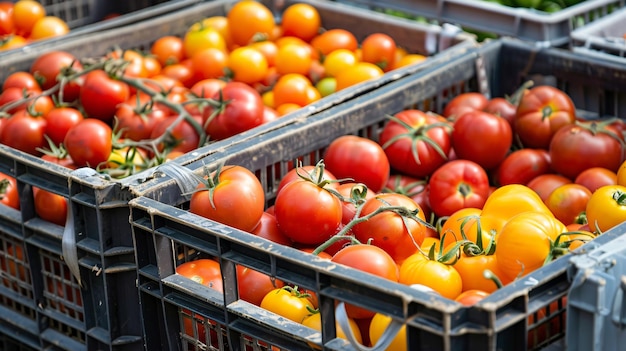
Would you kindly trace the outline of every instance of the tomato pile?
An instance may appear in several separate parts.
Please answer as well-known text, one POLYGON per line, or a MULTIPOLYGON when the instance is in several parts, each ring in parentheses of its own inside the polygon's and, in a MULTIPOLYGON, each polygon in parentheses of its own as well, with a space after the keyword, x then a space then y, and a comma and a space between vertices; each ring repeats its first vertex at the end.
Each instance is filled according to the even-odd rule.
POLYGON ((67 24, 61 18, 54 16, 46 15, 46 10, 39 2, 32 0, 20 0, 14 3, 9 1, 0 1, 0 51, 12 49, 26 45, 32 41, 59 36, 67 34, 70 30, 67 24))
MULTIPOLYGON (((240 166, 227 165, 205 176, 190 200, 190 211, 284 245, 311 252, 325 259, 440 295, 467 305, 474 304, 502 286, 539 268, 626 220, 626 164, 624 157, 623 121, 612 119, 590 121, 578 118, 574 104, 565 92, 550 86, 524 86, 510 99, 497 98, 489 99, 478 93, 465 93, 451 99, 441 115, 409 108, 389 117, 376 141, 348 134, 334 140, 324 149, 323 158, 316 166, 294 166, 281 180, 272 206, 264 209, 265 197, 261 184, 252 172, 240 166)), ((241 298, 295 321, 315 328, 319 327, 314 294, 256 272, 257 283, 239 287, 241 298)), ((374 344, 389 321, 387 317, 347 304, 346 309, 358 339, 374 344)), ((403 330, 395 342, 406 346, 403 330)), ((539 328, 562 328, 558 324, 539 328)))

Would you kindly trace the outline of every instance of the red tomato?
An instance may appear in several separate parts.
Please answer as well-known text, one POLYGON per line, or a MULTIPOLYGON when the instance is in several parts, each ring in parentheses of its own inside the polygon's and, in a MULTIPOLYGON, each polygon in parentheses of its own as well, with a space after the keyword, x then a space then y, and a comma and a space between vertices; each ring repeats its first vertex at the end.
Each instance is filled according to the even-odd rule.
POLYGON ((395 174, 390 177, 384 190, 386 192, 392 192, 402 194, 407 196, 414 200, 421 208, 425 218, 428 222, 430 220, 432 212, 430 205, 428 191, 428 182, 425 180, 421 180, 408 176, 400 174, 395 174))
POLYGON ((262 185, 254 173, 241 166, 224 166, 217 175, 213 173, 206 183, 200 183, 190 201, 190 212, 250 233, 257 226, 264 212, 265 197, 262 185))
POLYGON ((383 33, 374 33, 367 36, 361 43, 361 49, 362 61, 376 64, 385 71, 390 70, 395 62, 396 56, 396 43, 394 39, 388 35, 383 33))
POLYGON ((343 215, 341 202, 338 197, 313 181, 301 179, 297 179, 286 184, 277 195, 274 207, 275 214, 280 230, 294 242, 309 245, 317 245, 325 242, 339 230, 343 215))
POLYGON ((292 242, 289 237, 285 236, 279 229, 278 224, 274 215, 266 212, 265 211, 262 215, 260 220, 256 227, 252 230, 252 234, 254 234, 258 236, 279 244, 287 246, 292 246, 292 242))
MULTIPOLYGON (((175 152, 178 153, 186 153, 196 149, 199 147, 200 139, 198 132, 189 121, 185 120, 179 121, 179 116, 171 116, 160 120, 153 128, 149 139, 154 139, 163 136, 166 131, 175 123, 178 123, 169 132, 169 136, 165 136, 162 142, 158 144, 159 151, 166 150, 167 154, 175 152)), ((199 117, 191 116, 200 126, 201 121, 199 117)))
POLYGON ((239 298, 250 303, 260 306, 263 299, 266 294, 275 289, 284 287, 284 284, 281 280, 275 279, 261 272, 243 266, 237 265, 237 286, 239 294, 239 298))
POLYGON ((510 125, 505 119, 483 111, 476 110, 462 114, 455 120, 451 137, 452 145, 458 158, 474 161, 486 170, 494 168, 500 164, 507 154, 512 144, 512 131, 510 125))
POLYGON ((569 183, 560 186, 553 191, 548 197, 545 202, 548 207, 557 219, 566 225, 573 223, 577 220, 581 213, 585 211, 587 204, 591 196, 591 191, 582 185, 574 183, 569 183))
POLYGON ((65 226, 68 208, 67 207, 67 199, 62 196, 39 188, 34 195, 34 203, 35 211, 39 217, 47 221, 61 226, 65 226))
POLYGON ((466 92, 468 93, 463 93, 455 97, 448 103, 444 109, 443 114, 445 117, 453 119, 453 120, 459 117, 464 113, 476 110, 484 110, 488 103, 488 100, 483 94, 475 92, 466 92))
POLYGON ((415 252, 426 236, 426 228, 424 215, 418 204, 408 197, 404 195, 392 193, 385 193, 377 195, 373 198, 366 201, 361 209, 360 218, 370 215, 384 207, 393 206, 403 207, 408 211, 413 212, 414 216, 407 218, 393 211, 386 210, 381 212, 366 220, 356 224, 352 229, 355 236, 360 242, 364 243, 371 240, 371 244, 379 247, 386 251, 394 260, 401 261, 415 252))
POLYGON ((583 171, 575 178, 574 183, 583 185, 587 188, 593 193, 597 189, 603 186, 608 185, 613 185, 617 184, 617 176, 616 172, 610 170, 602 167, 593 167, 587 169, 583 171))
POLYGON ((20 210, 20 203, 18 189, 17 184, 15 178, 12 177, 3 173, 0 173, 0 203, 15 209, 20 210))
POLYGON ((264 105, 260 94, 250 86, 240 82, 228 82, 220 92, 211 97, 223 103, 223 108, 219 109, 208 107, 205 115, 210 115, 216 111, 215 115, 208 123, 206 129, 207 134, 214 140, 224 139, 255 127, 261 125, 263 121, 264 111, 264 105))
POLYGON ((176 269, 176 273, 184 276, 196 282, 204 285, 214 290, 221 292, 223 291, 223 282, 221 272, 220 264, 216 261, 212 259, 200 259, 192 261, 186 262, 180 265, 176 269))
POLYGON ((130 89, 126 83, 111 78, 102 70, 96 70, 87 74, 80 90, 80 101, 87 116, 101 120, 108 123, 112 120, 117 110, 118 105, 128 100, 130 93, 130 89))
POLYGON ((604 167, 616 173, 624 158, 623 139, 613 127, 595 122, 581 122, 566 126, 556 132, 549 146, 549 150, 553 169, 557 172, 573 180, 583 171, 589 168, 596 167, 604 167))
POLYGON ((86 118, 68 130, 63 143, 74 163, 80 167, 86 166, 94 168, 100 164, 107 161, 112 151, 112 131, 110 126, 100 120, 91 118, 86 118))
POLYGON ((74 126, 84 119, 84 117, 78 109, 71 107, 55 107, 45 117, 47 123, 46 124, 45 133, 51 140, 54 144, 58 145, 63 142, 68 131, 74 126))
POLYGON ((115 114, 117 118, 117 126, 121 133, 122 138, 138 141, 150 138, 153 130, 158 123, 168 117, 169 113, 166 109, 158 106, 153 106, 150 97, 144 94, 131 96, 126 102, 119 104, 115 114))
MULTIPOLYGON (((350 200, 352 195, 353 190, 360 191, 366 190, 365 199, 359 198, 360 201, 364 201, 372 198, 375 196, 375 192, 368 188, 363 189, 362 184, 360 188, 358 183, 350 182, 346 182, 348 183, 343 183, 337 186, 335 190, 342 196, 346 199, 350 200)), ((357 209, 354 201, 342 201, 342 222, 344 225, 347 224, 354 219, 357 209)))
MULTIPOLYGON (((58 77, 81 71, 83 67, 79 60, 73 55, 67 52, 61 51, 50 51, 39 56, 32 64, 30 68, 30 72, 40 83, 42 89, 47 90, 53 87, 59 82, 58 77)), ((81 77, 72 81, 68 81, 63 90, 62 101, 69 102, 75 101, 79 96, 80 88, 85 77, 81 77)))
POLYGON ((455 302, 456 301, 466 306, 471 306, 488 296, 489 296, 489 293, 479 290, 467 290, 462 293, 455 298, 455 302))
MULTIPOLYGON (((338 252, 332 257, 331 261, 340 264, 388 279, 393 282, 397 282, 399 275, 398 266, 390 255, 379 247, 372 245, 351 245, 344 248, 338 252)), ((346 303, 346 311, 348 316, 352 318, 366 318, 374 316, 374 312, 362 309, 346 303)))
POLYGON ((13 18, 13 2, 9 1, 2 1, 0 4, 0 36, 5 36, 3 35, 11 34, 15 32, 15 28, 13 18))
POLYGON ((534 178, 540 175, 550 172, 550 156, 546 150, 540 149, 531 149, 527 148, 514 151, 506 157, 495 171, 496 183, 500 186, 511 184, 526 184, 534 178))
POLYGON ((512 128, 514 124, 514 119, 516 115, 516 106, 512 104, 509 100, 500 97, 496 97, 489 100, 483 111, 499 116, 503 118, 508 122, 512 128))
POLYGON ((380 192, 386 184, 389 177, 390 169, 389 161, 385 152, 380 145, 373 141, 363 137, 351 135, 345 135, 336 139, 329 145, 324 154, 324 161, 327 169, 334 175, 340 179, 351 179, 356 182, 365 184, 370 189, 374 192, 380 192))
POLYGON ((0 136, 1 143, 27 153, 34 155, 41 155, 40 149, 48 146, 44 136, 47 121, 43 118, 31 116, 26 110, 20 110, 3 123, 0 136))
POLYGON ((544 202, 545 202, 550 194, 557 188, 562 185, 566 184, 571 183, 571 180, 567 178, 560 175, 554 174, 543 174, 534 178, 526 184, 530 188, 536 192, 544 202))
POLYGON ((429 180, 429 199, 432 210, 438 216, 448 216, 458 210, 468 207, 482 208, 490 192, 488 175, 483 168, 474 162, 467 160, 453 160, 443 165, 435 171, 429 180))
POLYGON ((322 169, 318 167, 311 165, 306 165, 293 168, 282 177, 277 188, 277 193, 279 193, 284 186, 293 181, 299 179, 303 176, 307 178, 318 179, 326 181, 325 187, 336 188, 338 184, 337 179, 333 174, 324 167, 322 175, 320 179, 319 173, 322 169))
POLYGON ((39 84, 33 75, 29 72, 17 71, 18 72, 11 73, 5 80, 2 86, 2 90, 5 90, 11 87, 15 87, 21 90, 31 91, 36 92, 40 92, 41 88, 39 84))
POLYGON ((528 148, 539 148, 546 149, 549 147, 551 139, 560 128, 573 123, 576 118, 576 112, 575 107, 570 97, 564 92, 556 88, 549 86, 536 86, 523 95, 518 106, 514 126, 517 135, 524 146, 528 148))
POLYGON ((429 175, 446 161, 451 148, 451 142, 447 122, 440 117, 417 110, 405 110, 395 115, 395 119, 388 122, 381 132, 379 141, 388 157, 391 167, 405 174, 419 178, 429 175))

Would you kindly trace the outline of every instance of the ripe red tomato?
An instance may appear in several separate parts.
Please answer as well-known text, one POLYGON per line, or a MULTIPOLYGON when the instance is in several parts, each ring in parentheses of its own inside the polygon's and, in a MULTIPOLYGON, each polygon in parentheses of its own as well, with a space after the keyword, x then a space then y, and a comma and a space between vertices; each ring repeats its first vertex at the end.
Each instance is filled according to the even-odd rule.
MULTIPOLYGON (((377 246, 362 244, 360 245, 350 245, 337 252, 330 261, 340 264, 372 274, 389 280, 397 283, 399 275, 398 266, 391 256, 385 251, 377 246)), ((349 304, 345 304, 346 310, 348 316, 352 318, 366 318, 374 316, 374 312, 363 309, 349 304)))
POLYGON ((396 43, 394 39, 388 35, 383 33, 374 33, 367 36, 361 43, 361 49, 362 61, 372 63, 377 65, 385 71, 390 70, 395 62, 396 56, 396 43))
POLYGON ((583 171, 589 168, 596 167, 604 167, 616 173, 624 158, 623 139, 613 127, 595 122, 579 122, 564 127, 555 133, 549 148, 552 166, 555 171, 573 180, 583 171))
POLYGON ((496 183, 500 186, 511 184, 526 184, 534 178, 540 175, 551 172, 550 163, 550 156, 546 150, 525 148, 510 153, 501 163, 495 172, 496 183))
POLYGON ((373 141, 363 137, 352 135, 345 135, 336 139, 329 145, 324 154, 324 160, 326 167, 332 174, 340 179, 351 179, 356 182, 365 184, 370 189, 374 192, 380 192, 386 184, 389 177, 390 169, 389 161, 385 152, 380 145, 373 141))
MULTIPOLYGON (((359 199, 360 201, 364 201, 374 197, 375 196, 375 192, 368 188, 363 189, 362 184, 351 182, 346 182, 337 186, 335 189, 338 193, 346 199, 351 199, 352 194, 353 190, 361 191, 365 190, 365 199, 359 199)), ((347 224, 354 219, 357 209, 355 203, 351 201, 342 201, 342 222, 344 225, 347 224)))
POLYGON ((448 216, 457 211, 463 208, 469 207, 482 208, 490 192, 488 175, 484 169, 476 163, 468 160, 453 160, 443 165, 433 173, 429 180, 429 199, 432 210, 438 216, 448 216))
POLYGON ((501 117, 506 120, 513 129, 514 121, 516 114, 516 106, 512 104, 509 100, 501 97, 496 97, 489 100, 487 104, 484 108, 484 111, 501 117))
POLYGON ((564 92, 556 88, 549 86, 536 86, 523 95, 517 108, 516 117, 514 121, 514 128, 517 135, 524 146, 528 148, 541 148, 546 149, 549 147, 551 139, 560 128, 573 123, 576 119, 576 112, 574 104, 569 96, 564 92))
POLYGON ((384 190, 386 192, 392 192, 402 194, 407 196, 414 200, 421 208, 425 218, 428 222, 431 218, 432 210, 431 211, 428 192, 428 184, 427 180, 421 180, 401 174, 393 174, 389 179, 384 190))
POLYGON ((58 145, 63 142, 68 131, 74 126, 84 119, 84 117, 78 109, 71 107, 55 107, 45 116, 46 124, 45 133, 51 140, 54 144, 58 145))
POLYGON ((62 226, 65 226, 67 214, 68 209, 67 204, 67 199, 60 195, 42 189, 38 189, 34 194, 34 203, 35 211, 39 217, 49 222, 62 226))
POLYGON ((200 183, 190 201, 190 212, 245 231, 250 232, 257 226, 264 212, 265 198, 263 187, 257 177, 250 171, 243 166, 224 166, 217 175, 213 173, 206 183, 200 183))
MULTIPOLYGON (((186 153, 196 149, 200 146, 200 136, 196 130, 190 122, 186 120, 178 121, 179 116, 170 116, 161 120, 155 124, 149 139, 155 139, 161 137, 175 122, 179 123, 169 131, 169 135, 164 137, 163 142, 159 143, 157 146, 160 152, 165 150, 167 154, 176 153, 186 153)), ((199 125, 201 122, 201 118, 197 116, 191 116, 199 125)))
POLYGON ((121 137, 124 138, 137 141, 142 140, 149 139, 155 126, 161 121, 168 117, 169 113, 164 107, 154 106, 151 102, 151 98, 144 94, 132 95, 126 102, 119 104, 115 114, 117 118, 117 126, 121 133, 121 137))
POLYGON ((546 201, 551 192, 560 186, 566 184, 571 183, 571 180, 563 176, 555 174, 543 174, 537 176, 527 183, 526 185, 537 193, 544 202, 546 201))
MULTIPOLYGON (((42 90, 48 90, 57 84, 60 74, 65 75, 81 71, 83 67, 79 60, 73 54, 63 51, 50 51, 39 56, 32 64, 30 68, 30 72, 40 83, 42 90)), ((84 77, 80 77, 75 80, 67 82, 63 90, 62 102, 73 102, 79 97, 80 87, 84 81, 84 77)))
POLYGON ((222 101, 224 105, 222 109, 217 109, 213 107, 208 107, 205 116, 216 112, 215 116, 208 123, 206 129, 207 134, 214 140, 221 140, 258 126, 262 124, 264 115, 264 105, 260 94, 253 88, 246 84, 239 82, 229 82, 222 88, 221 93, 214 94, 212 98, 217 101, 222 101))
POLYGON ((252 230, 252 234, 254 234, 258 236, 279 244, 287 246, 292 246, 292 243, 289 237, 285 236, 279 229, 278 224, 274 215, 267 212, 264 212, 262 215, 260 220, 256 227, 252 230))
POLYGON ((280 192, 284 186, 293 181, 301 178, 301 176, 327 181, 326 187, 336 188, 338 186, 337 179, 327 168, 323 167, 323 173, 320 179, 319 174, 321 168, 311 165, 306 165, 293 168, 284 175, 281 179, 277 188, 276 192, 280 194, 280 192))
POLYGON ((63 143, 66 148, 68 153, 75 164, 80 167, 88 166, 94 168, 103 162, 107 162, 112 150, 112 131, 110 126, 100 120, 91 118, 86 118, 68 130, 63 143))
POLYGON ((239 298, 250 303, 260 306, 263 299, 271 290, 284 287, 284 282, 278 279, 273 278, 265 274, 247 267, 237 265, 237 286, 239 294, 239 298))
POLYGON ((9 146, 32 155, 42 155, 40 150, 48 145, 44 136, 46 125, 46 119, 32 116, 27 110, 20 110, 14 114, 7 120, 3 123, 0 136, 0 142, 5 145, 9 146))
POLYGON ((396 120, 389 121, 382 130, 379 141, 386 153, 392 168, 410 176, 421 178, 429 175, 446 161, 451 148, 449 126, 445 120, 432 114, 428 114, 418 110, 405 110, 395 115, 396 120))
POLYGON ((2 90, 5 90, 11 87, 15 87, 21 90, 31 91, 36 92, 41 92, 41 88, 38 82, 32 74, 28 72, 20 71, 12 73, 7 77, 2 85, 2 90))
POLYGON ((377 214, 365 221, 356 224, 352 229, 355 236, 360 242, 364 243, 371 240, 371 244, 379 247, 386 251, 395 261, 401 261, 416 252, 416 251, 426 235, 426 229, 425 220, 423 212, 417 203, 410 198, 404 195, 393 193, 383 193, 375 196, 364 203, 360 214, 360 218, 370 215, 381 208, 388 206, 393 206, 404 207, 406 210, 416 212, 413 218, 406 218, 395 212, 387 210, 377 214))
POLYGON ((117 110, 118 105, 128 100, 130 94, 130 90, 127 84, 121 81, 110 78, 103 70, 95 70, 85 75, 84 82, 80 90, 80 101, 87 116, 101 120, 108 123, 112 120, 117 110))
POLYGON ((214 290, 221 292, 223 291, 223 283, 220 266, 219 262, 212 259, 199 259, 197 260, 189 261, 179 265, 176 269, 176 273, 184 276, 196 282, 204 285, 214 290))
POLYGON ((511 128, 509 124, 505 119, 483 111, 476 110, 462 114, 455 120, 451 137, 452 145, 458 158, 474 161, 482 167, 487 170, 494 168, 499 165, 508 153, 513 141, 511 128))
POLYGON ((553 191, 548 197, 545 202, 548 207, 555 217, 564 224, 567 225, 574 223, 581 214, 581 213, 585 211, 587 204, 592 194, 591 191, 582 185, 574 183, 569 183, 560 186, 553 191))
POLYGON ((466 92, 468 93, 463 93, 453 98, 445 107, 443 113, 444 116, 453 120, 459 117, 464 113, 476 110, 484 110, 488 103, 488 100, 483 94, 475 92, 466 92))
POLYGON ((3 173, 0 173, 0 203, 15 209, 20 210, 20 203, 18 189, 16 180, 12 177, 3 173))
POLYGON ((479 290, 467 290, 462 293, 455 298, 455 302, 456 301, 466 306, 471 306, 488 296, 489 296, 489 293, 479 290))
POLYGON ((593 193, 597 189, 603 186, 608 185, 613 185, 617 184, 617 176, 616 172, 610 170, 602 167, 593 167, 587 169, 583 171, 575 178, 574 183, 580 184, 584 186, 589 189, 593 193))

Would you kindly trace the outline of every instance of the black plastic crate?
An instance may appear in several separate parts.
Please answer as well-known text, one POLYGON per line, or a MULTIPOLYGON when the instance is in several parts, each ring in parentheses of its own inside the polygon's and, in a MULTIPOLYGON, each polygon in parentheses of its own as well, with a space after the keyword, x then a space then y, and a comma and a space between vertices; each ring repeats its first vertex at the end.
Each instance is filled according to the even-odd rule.
MULTIPOLYGON (((331 340, 335 334, 332 310, 335 301, 351 302, 388 315, 408 326, 409 349, 432 350, 516 350, 537 349, 558 344, 564 335, 565 297, 571 284, 567 276, 567 258, 560 259, 499 290, 469 309, 442 297, 433 297, 404 286, 335 266, 330 269, 327 263, 296 250, 278 245, 206 219, 186 211, 189 201, 166 171, 164 176, 144 184, 143 196, 131 201, 131 221, 137 257, 144 330, 148 347, 180 347, 182 332, 186 340, 195 338, 181 326, 184 312, 188 310, 221 326, 231 342, 243 341, 242 334, 284 349, 301 349, 312 334, 291 323, 278 324, 275 318, 237 299, 234 270, 236 264, 247 266, 314 291, 319 295, 325 329, 323 337, 327 349, 352 349, 340 340, 331 340), (175 274, 175 268, 184 261, 195 258, 185 252, 194 252, 201 257, 216 257, 221 261, 225 292, 223 296, 175 274)), ((271 131, 186 165, 199 174, 204 166, 213 169, 220 163, 241 165, 255 172, 263 184, 269 204, 273 201, 279 180, 289 169, 289 164, 297 158, 308 164, 315 164, 331 141, 342 135, 355 134, 376 139, 386 116, 410 107, 441 112, 447 101, 465 91, 480 91, 494 97, 511 94, 524 82, 531 78, 537 84, 553 84, 569 93, 582 115, 590 117, 623 116, 626 109, 626 77, 622 66, 578 56, 566 50, 542 48, 513 39, 502 39, 488 43, 476 50, 392 83, 303 121, 298 121, 284 128, 271 131)), ((624 231, 622 225, 595 240, 601 242, 624 231)))
POLYGON ((38 349, 29 346, 23 343, 20 339, 20 332, 14 332, 9 335, 0 331, 0 350, 7 351, 34 351, 38 349))
POLYGON ((526 8, 517 8, 506 6, 493 2, 481 0, 399 0, 380 2, 373 0, 333 0, 336 1, 374 9, 399 11, 403 13, 442 23, 453 23, 469 29, 502 36, 512 37, 536 43, 543 46, 562 46, 569 43, 572 30, 605 16, 614 10, 624 6, 624 0, 587 0, 554 13, 550 13, 526 8))
POLYGON ((601 59, 614 61, 621 64, 626 64, 626 7, 612 13, 601 20, 592 23, 574 30, 571 35, 571 46, 574 51, 583 55, 587 55, 601 59))
POLYGON ((44 6, 47 15, 59 17, 65 21, 70 29, 69 33, 60 37, 49 38, 31 43, 24 47, 4 51, 0 51, 0 58, 10 57, 14 55, 21 55, 27 52, 48 46, 52 46, 75 37, 87 34, 115 28, 135 23, 172 12, 192 5, 201 0, 140 0, 118 1, 78 0, 38 0, 44 6), (108 15, 117 15, 111 18, 105 19, 108 15))

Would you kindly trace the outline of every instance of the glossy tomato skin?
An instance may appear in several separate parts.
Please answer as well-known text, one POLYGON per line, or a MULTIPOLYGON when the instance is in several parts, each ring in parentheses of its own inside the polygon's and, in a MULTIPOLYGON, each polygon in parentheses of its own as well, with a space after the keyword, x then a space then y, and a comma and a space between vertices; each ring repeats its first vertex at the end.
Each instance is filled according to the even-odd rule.
POLYGON ((510 125, 504 118, 485 112, 477 110, 465 113, 458 117, 454 123, 453 130, 451 134, 452 145, 458 158, 470 160, 475 162, 485 169, 492 169, 499 165, 508 153, 513 141, 512 136, 512 131, 510 125))
POLYGON ((443 114, 446 117, 454 120, 462 115, 467 112, 478 110, 484 110, 488 103, 488 100, 483 94, 475 92, 467 92, 459 95, 455 97, 448 103, 444 109, 443 114))
POLYGON ((536 86, 523 95, 517 108, 516 117, 514 121, 514 128, 516 133, 524 147, 531 148, 538 148, 547 149, 553 136, 560 128, 573 123, 576 119, 576 112, 574 104, 570 97, 564 92, 556 88, 549 86, 536 86))
POLYGON ((598 188, 592 195, 587 203, 586 212, 587 218, 589 225, 590 231, 598 234, 602 233, 623 222, 626 221, 626 203, 624 199, 626 195, 626 187, 621 185, 609 185, 598 188))
POLYGON ((495 171, 496 183, 500 186, 512 184, 526 184, 531 180, 537 176, 551 172, 551 162, 549 153, 545 150, 541 149, 535 149, 525 148, 514 151, 507 155, 495 171))
POLYGON ((432 212, 429 201, 428 182, 424 179, 419 179, 401 174, 394 174, 390 176, 385 188, 383 192, 392 192, 402 194, 407 196, 414 200, 421 208, 426 220, 430 221, 432 212))
POLYGON ((83 120, 68 130, 63 143, 67 150, 75 165, 82 167, 86 166, 94 168, 103 162, 107 161, 112 151, 112 131, 110 126, 99 119, 88 118, 83 120))
POLYGON ((32 155, 41 155, 40 149, 46 147, 47 143, 44 136, 46 125, 46 121, 44 118, 31 116, 26 110, 20 110, 10 117, 2 126, 2 131, 0 138, 1 143, 32 155))
POLYGON ((479 290, 467 290, 457 296, 458 297, 454 300, 466 306, 471 306, 475 304, 486 297, 489 296, 489 293, 479 290))
MULTIPOLYGON (((363 184, 356 183, 352 182, 347 182, 339 184, 335 189, 345 200, 350 200, 353 189, 359 191, 363 191, 363 184)), ((346 225, 353 220, 356 214, 357 209, 353 201, 342 201, 342 224, 346 225)), ((374 197, 377 194, 368 188, 365 188, 365 201, 374 197)))
MULTIPOLYGON (((40 55, 31 65, 30 72, 40 82, 42 90, 47 90, 51 88, 59 82, 57 78, 59 74, 68 72, 72 73, 81 71, 83 67, 79 60, 72 54, 68 52, 55 50, 40 55)), ((62 101, 67 102, 72 102, 79 98, 81 86, 84 81, 84 75, 67 83, 62 91, 63 92, 62 101)))
POLYGON ((144 94, 140 94, 139 96, 135 95, 131 96, 128 100, 118 105, 115 115, 117 118, 118 128, 122 133, 122 137, 128 139, 138 141, 150 138, 152 131, 157 124, 164 119, 169 116, 169 112, 164 108, 156 106, 151 106, 150 101, 150 97, 144 94))
POLYGON ((509 124, 513 130, 514 121, 516 114, 516 106, 508 100, 504 98, 500 97, 494 97, 488 101, 487 105, 483 109, 484 111, 498 116, 505 119, 509 124))
POLYGON ((20 210, 20 203, 18 190, 17 183, 14 177, 12 177, 3 173, 0 173, 0 203, 15 209, 20 210))
POLYGON ((218 180, 212 189, 212 195, 206 184, 199 184, 196 191, 192 196, 190 202, 190 212, 250 233, 258 224, 264 212, 265 197, 262 185, 254 173, 241 166, 226 166, 220 170, 218 180))
MULTIPOLYGON (((221 111, 207 124, 206 131, 212 139, 217 140, 223 139, 253 128, 262 124, 264 115, 264 107, 262 99, 259 93, 247 84, 239 82, 228 82, 220 92, 211 97, 215 100, 220 101, 220 93, 222 101, 226 102, 225 108, 221 111)), ((208 112, 204 116, 209 115, 215 110, 209 107, 208 112)))
MULTIPOLYGON (((200 135, 189 121, 183 120, 171 129, 169 136, 165 137, 164 141, 158 145, 159 151, 167 150, 170 153, 179 153, 183 154, 196 149, 200 146, 200 135)), ((157 122, 153 127, 150 137, 150 139, 154 139, 163 135, 168 129, 168 128, 178 120, 178 116, 169 116, 157 122)), ((201 123, 201 118, 198 116, 191 116, 198 124, 201 123)))
POLYGON ((573 180, 583 171, 589 168, 596 167, 604 167, 616 173, 624 158, 624 149, 620 140, 617 132, 613 127, 607 126, 601 126, 595 122, 588 122, 565 126, 556 132, 550 144, 549 149, 552 164, 552 168, 557 172, 573 180))
POLYGON ((446 163, 434 172, 429 181, 429 199, 432 210, 438 216, 447 216, 464 207, 472 207, 481 208, 485 202, 490 192, 488 175, 482 167, 473 161, 459 159, 446 163))
POLYGON ((583 171, 575 178, 574 183, 583 185, 593 193, 596 190, 602 186, 609 185, 613 185, 617 184, 617 176, 616 172, 603 167, 592 167, 583 171))
POLYGON ((421 178, 431 174, 446 161, 451 148, 449 126, 445 120, 440 117, 417 110, 406 110, 394 115, 397 119, 410 126, 409 130, 402 124, 392 120, 387 123, 381 132, 379 142, 383 147, 393 169, 410 176, 421 178), (429 138, 440 148, 441 154, 435 148, 424 140, 424 138, 429 138))
POLYGON ((356 182, 363 183, 374 192, 380 192, 387 182, 390 172, 390 167, 388 158, 381 146, 372 140, 362 137, 351 135, 346 135, 338 138, 331 142, 324 154, 324 161, 327 169, 334 175, 340 179, 351 179, 356 182))
POLYGON ((223 284, 220 263, 212 259, 197 259, 199 260, 190 261, 183 263, 176 268, 176 273, 184 276, 196 282, 204 285, 214 290, 221 292, 223 291, 223 284))
POLYGON ((377 195, 373 198, 366 201, 361 210, 360 217, 366 216, 385 206, 400 206, 404 207, 410 211, 418 211, 416 216, 419 220, 405 218, 406 220, 398 214, 390 211, 384 211, 375 215, 367 220, 357 224, 351 229, 358 240, 363 243, 367 242, 371 240, 371 244, 380 247, 390 255, 395 261, 401 261, 415 252, 426 236, 426 228, 424 215, 418 204, 410 198, 404 195, 392 193, 383 193, 377 195))
POLYGON ((267 293, 262 300, 260 306, 262 308, 298 323, 300 323, 311 313, 308 311, 315 308, 307 295, 290 287, 284 287, 272 290, 267 293))
POLYGON ((271 278, 271 277, 265 274, 247 267, 237 265, 237 285, 239 294, 239 298, 243 300, 259 306, 266 294, 275 289, 283 287, 285 283, 280 280, 271 278))
POLYGON ((118 105, 128 100, 130 93, 130 89, 126 83, 110 78, 103 70, 95 70, 85 75, 84 81, 80 91, 80 101, 87 116, 93 118, 101 120, 108 123, 112 120, 118 107, 118 105))
POLYGON ((458 295, 462 293, 462 278, 454 266, 430 259, 420 252, 417 252, 405 260, 400 266, 400 271, 399 282, 406 285, 410 285, 417 284, 425 286, 432 289, 441 295, 450 299, 455 299, 458 295))
POLYGON ((555 174, 543 174, 534 178, 526 184, 530 188, 536 192, 541 198, 545 202, 550 194, 557 188, 562 185, 566 184, 571 183, 571 180, 561 175, 555 174))
MULTIPOLYGON (((290 169, 281 179, 277 189, 277 193, 280 193, 281 189, 286 185, 292 181, 300 179, 300 176, 310 177, 313 179, 318 179, 321 168, 316 167, 312 165, 304 165, 306 166, 301 166, 290 169)), ((323 174, 321 178, 323 180, 329 181, 326 187, 336 188, 338 184, 337 179, 327 168, 323 168, 323 174)))
POLYGON ((64 140, 67 133, 70 129, 84 119, 83 115, 78 109, 71 107, 54 107, 46 116, 46 124, 45 133, 51 140, 51 141, 57 145, 61 144, 64 140))
POLYGON ((297 179, 284 186, 277 195, 274 207, 275 214, 280 230, 293 241, 297 243, 311 245, 318 245, 326 241, 340 229, 343 214, 341 202, 338 197, 327 190, 308 180, 297 179))
POLYGON ((258 236, 276 243, 287 246, 292 246, 292 242, 290 238, 283 234, 279 229, 278 224, 274 215, 267 212, 264 212, 262 215, 260 220, 256 227, 252 230, 252 234, 254 234, 258 236))
POLYGON ((560 186, 553 191, 551 193, 545 201, 547 206, 557 219, 566 225, 573 224, 585 210, 588 202, 592 194, 591 191, 582 185, 574 183, 569 183, 560 186))
POLYGON ((39 188, 34 194, 34 199, 35 211, 39 217, 45 220, 58 225, 64 226, 66 222, 67 212, 67 199, 62 196, 39 188))

